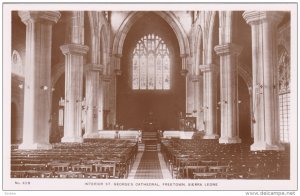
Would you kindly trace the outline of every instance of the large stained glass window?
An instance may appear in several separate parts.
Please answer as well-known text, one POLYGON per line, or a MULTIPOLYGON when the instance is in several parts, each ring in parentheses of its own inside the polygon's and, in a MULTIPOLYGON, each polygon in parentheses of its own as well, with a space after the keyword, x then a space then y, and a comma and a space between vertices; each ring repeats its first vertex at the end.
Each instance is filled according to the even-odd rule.
POLYGON ((132 89, 137 90, 170 90, 170 61, 169 50, 164 41, 158 36, 154 34, 149 34, 142 37, 138 42, 133 52, 132 65, 132 89))

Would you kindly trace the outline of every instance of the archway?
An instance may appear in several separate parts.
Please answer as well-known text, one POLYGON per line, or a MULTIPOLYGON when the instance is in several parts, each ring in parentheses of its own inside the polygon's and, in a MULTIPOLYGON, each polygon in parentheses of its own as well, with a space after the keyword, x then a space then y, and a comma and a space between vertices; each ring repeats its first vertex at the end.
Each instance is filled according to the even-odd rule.
POLYGON ((240 76, 238 76, 238 87, 239 109, 238 118, 239 116, 239 135, 242 140, 242 142, 246 142, 251 141, 251 120, 250 101, 250 96, 248 87, 244 79, 240 76))
POLYGON ((176 35, 170 25, 165 20, 155 13, 147 12, 142 15, 129 30, 125 40, 124 39, 123 54, 121 64, 122 75, 117 78, 117 123, 122 125, 126 128, 143 129, 143 123, 146 119, 148 114, 152 112, 157 122, 157 129, 178 129, 178 112, 185 112, 185 78, 180 75, 181 64, 179 44, 176 35), (132 90, 132 63, 133 51, 138 41, 143 37, 150 34, 154 34, 162 38, 170 50, 171 72, 171 86, 170 90, 132 90))
MULTIPOLYGON (((177 19, 175 15, 171 12, 170 12, 155 11, 151 13, 154 13, 162 18, 173 30, 177 38, 179 45, 180 51, 180 55, 183 56, 190 54, 190 49, 188 40, 187 36, 180 23, 177 19)), ((127 35, 133 24, 146 14, 147 12, 131 12, 121 25, 115 37, 113 45, 113 49, 112 54, 118 56, 122 56, 124 46, 123 48, 124 41, 127 35)))
POLYGON ((59 105, 59 100, 62 98, 64 98, 65 92, 65 74, 63 73, 62 72, 59 78, 58 77, 55 84, 54 85, 54 90, 52 96, 52 112, 51 117, 52 121, 51 125, 50 142, 51 143, 53 143, 60 142, 60 141, 63 136, 63 126, 59 124, 59 110, 60 106, 59 105))

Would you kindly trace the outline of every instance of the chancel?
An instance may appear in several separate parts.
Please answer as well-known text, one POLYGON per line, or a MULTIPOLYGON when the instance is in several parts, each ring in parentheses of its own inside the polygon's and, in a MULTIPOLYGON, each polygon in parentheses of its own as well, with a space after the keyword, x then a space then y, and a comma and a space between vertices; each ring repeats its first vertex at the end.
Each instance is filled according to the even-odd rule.
POLYGON ((149 112, 149 113, 144 122, 144 128, 143 130, 145 131, 149 131, 153 132, 154 130, 154 132, 158 130, 158 123, 153 113, 154 112, 149 112))
POLYGON ((290 55, 291 47, 291 13, 287 11, 207 11, 106 11, 100 9, 96 11, 37 11, 26 11, 16 10, 11 12, 12 35, 11 74, 11 178, 51 178, 164 179, 290 179, 290 115, 291 75, 290 55))

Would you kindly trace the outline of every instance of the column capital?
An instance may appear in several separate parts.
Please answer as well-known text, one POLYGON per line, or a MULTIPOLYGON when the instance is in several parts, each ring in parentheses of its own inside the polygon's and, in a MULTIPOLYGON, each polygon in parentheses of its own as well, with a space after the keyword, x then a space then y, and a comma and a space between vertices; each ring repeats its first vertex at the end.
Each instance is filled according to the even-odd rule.
POLYGON ((103 72, 103 68, 104 66, 100 64, 96 64, 92 63, 91 64, 87 64, 85 65, 86 71, 93 71, 102 73, 103 72))
POLYGON ((201 77, 201 75, 192 74, 194 75, 190 75, 189 79, 193 82, 199 82, 199 81, 201 77))
POLYGON ((228 43, 226 44, 218 45, 214 47, 214 49, 217 55, 222 56, 229 55, 233 54, 238 55, 241 53, 242 49, 242 47, 236 44, 232 43, 228 43))
POLYGON ((243 17, 247 23, 251 25, 258 24, 265 21, 270 22, 277 24, 281 21, 283 17, 285 12, 281 11, 246 11, 243 13, 243 17))
POLYGON ((106 82, 110 82, 112 80, 112 76, 110 75, 103 75, 102 78, 103 81, 106 82))
POLYGON ((180 54, 181 59, 182 58, 186 58, 190 56, 189 55, 185 53, 184 54, 180 54))
POLYGON ((114 57, 117 58, 121 58, 122 56, 122 54, 114 54, 114 57))
POLYGON ((201 72, 216 72, 217 70, 217 66, 214 64, 209 64, 205 65, 199 65, 199 68, 201 72))
POLYGON ((61 16, 60 12, 56 11, 19 11, 18 14, 21 19, 23 23, 27 24, 29 20, 30 21, 43 21, 57 23, 59 19, 61 16))
POLYGON ((83 55, 87 54, 87 53, 89 49, 89 47, 85 45, 77 44, 67 44, 60 46, 60 48, 62 52, 64 55, 69 54, 76 54, 83 55))

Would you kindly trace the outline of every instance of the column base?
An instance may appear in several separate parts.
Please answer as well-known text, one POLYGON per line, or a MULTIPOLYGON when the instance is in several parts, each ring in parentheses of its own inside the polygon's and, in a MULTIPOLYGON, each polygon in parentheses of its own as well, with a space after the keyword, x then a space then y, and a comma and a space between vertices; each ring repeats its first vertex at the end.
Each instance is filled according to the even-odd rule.
POLYGON ((264 142, 257 142, 255 143, 250 146, 250 150, 253 151, 259 151, 268 150, 283 151, 285 149, 283 145, 279 144, 276 144, 270 145, 264 142))
POLYGON ((83 143, 83 138, 81 137, 63 137, 61 140, 62 143, 83 143))
POLYGON ((219 140, 219 143, 228 144, 241 143, 241 139, 238 137, 228 138, 230 137, 222 138, 222 136, 219 140))
POLYGON ((25 150, 38 150, 36 149, 45 150, 52 149, 52 145, 48 143, 34 143, 30 144, 26 143, 21 143, 23 144, 19 145, 18 149, 25 150))
POLYGON ((212 134, 210 135, 205 135, 204 134, 203 139, 217 139, 220 137, 216 134, 212 134))
POLYGON ((87 133, 83 135, 83 138, 99 138, 99 136, 98 132, 93 132, 91 133, 87 133))
POLYGON ((91 133, 86 133, 88 134, 84 134, 83 136, 84 140, 86 138, 92 138, 91 135, 91 133))

